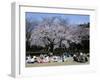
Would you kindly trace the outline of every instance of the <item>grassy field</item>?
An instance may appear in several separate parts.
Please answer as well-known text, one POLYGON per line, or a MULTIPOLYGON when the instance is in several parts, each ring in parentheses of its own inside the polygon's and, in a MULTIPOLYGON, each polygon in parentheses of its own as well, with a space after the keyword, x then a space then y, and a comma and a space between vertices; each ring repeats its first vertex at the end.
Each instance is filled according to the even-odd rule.
POLYGON ((73 61, 73 59, 71 57, 68 61, 64 62, 58 62, 46 63, 38 63, 30 64, 26 64, 26 67, 36 67, 49 66, 56 66, 69 65, 84 65, 89 64, 89 61, 85 63, 82 63, 73 61))

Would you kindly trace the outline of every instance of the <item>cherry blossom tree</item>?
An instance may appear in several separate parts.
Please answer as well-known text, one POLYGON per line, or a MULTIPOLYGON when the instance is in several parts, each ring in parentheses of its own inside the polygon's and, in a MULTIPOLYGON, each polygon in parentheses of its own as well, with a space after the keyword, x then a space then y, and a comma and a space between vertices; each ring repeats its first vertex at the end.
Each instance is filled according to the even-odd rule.
POLYGON ((47 48, 48 51, 52 52, 55 51, 53 50, 57 48, 61 48, 63 47, 68 48, 70 46, 69 41, 72 42, 76 43, 80 43, 82 38, 81 37, 89 34, 88 31, 88 29, 79 27, 77 26, 75 27, 68 24, 68 20, 60 17, 49 17, 47 18, 48 17, 44 18, 43 19, 38 25, 34 26, 34 28, 31 33, 30 39, 29 39, 31 47, 32 45, 39 46, 40 46, 44 48, 47 48))
POLYGON ((71 39, 73 35, 71 35, 70 27, 69 27, 67 23, 66 25, 66 21, 64 21, 64 19, 59 18, 61 19, 54 17, 50 18, 44 18, 42 22, 41 20, 41 23, 36 26, 35 25, 35 29, 33 29, 32 34, 30 39, 31 45, 33 45, 45 47, 50 51, 53 52, 54 49, 58 47, 62 47, 62 45, 66 47, 69 47, 67 40, 71 40, 71 39), (60 20, 61 21, 62 20, 64 24, 61 24, 60 20))

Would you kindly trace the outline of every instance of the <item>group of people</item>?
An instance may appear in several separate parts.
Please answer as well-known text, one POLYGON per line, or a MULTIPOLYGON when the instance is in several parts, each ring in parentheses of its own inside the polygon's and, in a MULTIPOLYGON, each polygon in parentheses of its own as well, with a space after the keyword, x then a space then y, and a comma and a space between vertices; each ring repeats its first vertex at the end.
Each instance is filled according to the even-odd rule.
POLYGON ((88 55, 87 57, 87 54, 80 52, 81 53, 76 53, 72 56, 67 53, 63 53, 62 55, 53 55, 53 53, 48 54, 50 55, 46 54, 41 54, 37 56, 33 55, 35 56, 30 55, 26 56, 26 63, 46 63, 59 62, 67 62, 71 57, 72 59, 70 60, 74 59, 72 60, 78 62, 83 62, 81 63, 86 62, 87 62, 89 57, 88 55))
POLYGON ((84 63, 88 61, 89 57, 89 55, 81 52, 79 53, 77 53, 73 55, 73 60, 77 62, 81 62, 84 63))
POLYGON ((62 56, 58 55, 60 56, 56 55, 50 55, 52 56, 45 54, 41 54, 38 56, 32 56, 28 55, 26 58, 26 63, 46 63, 59 62, 63 62, 67 61, 67 56, 63 55, 62 56))

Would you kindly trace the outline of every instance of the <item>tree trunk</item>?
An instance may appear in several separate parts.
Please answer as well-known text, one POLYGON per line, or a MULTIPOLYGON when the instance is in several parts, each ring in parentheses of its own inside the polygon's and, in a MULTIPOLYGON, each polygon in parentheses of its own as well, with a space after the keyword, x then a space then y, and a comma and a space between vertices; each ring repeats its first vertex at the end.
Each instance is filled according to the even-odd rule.
POLYGON ((54 50, 54 46, 53 42, 51 43, 50 44, 50 52, 53 52, 54 50))

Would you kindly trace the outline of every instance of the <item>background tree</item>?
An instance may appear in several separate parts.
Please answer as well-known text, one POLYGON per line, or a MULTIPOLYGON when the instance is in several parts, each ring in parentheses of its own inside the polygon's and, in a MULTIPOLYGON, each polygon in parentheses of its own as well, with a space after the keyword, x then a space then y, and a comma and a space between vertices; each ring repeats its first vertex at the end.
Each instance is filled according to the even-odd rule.
POLYGON ((84 23, 86 24, 81 24, 76 27, 72 29, 74 37, 74 39, 73 37, 74 41, 70 42, 70 49, 73 51, 77 50, 75 51, 80 52, 81 51, 82 52, 89 53, 89 23, 84 23))
POLYGON ((26 50, 29 50, 30 48, 30 38, 32 34, 32 30, 34 29, 34 25, 35 27, 38 23, 38 21, 34 20, 36 21, 31 21, 26 19, 26 50))

